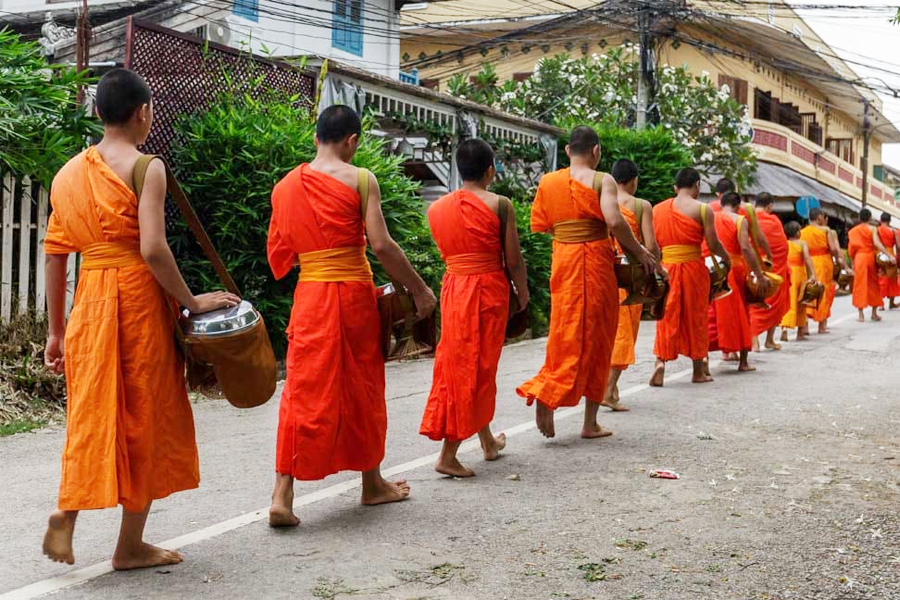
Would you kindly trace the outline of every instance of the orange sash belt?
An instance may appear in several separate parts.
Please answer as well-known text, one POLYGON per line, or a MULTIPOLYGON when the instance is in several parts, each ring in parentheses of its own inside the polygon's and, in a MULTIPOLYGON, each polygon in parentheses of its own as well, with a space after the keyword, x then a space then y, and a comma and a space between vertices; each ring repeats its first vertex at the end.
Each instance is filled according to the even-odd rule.
POLYGON ((502 270, 503 267, 501 258, 499 254, 489 253, 466 253, 444 257, 448 272, 454 275, 470 275, 490 273, 502 270))
POLYGON ((139 244, 132 244, 120 242, 100 242, 86 246, 81 250, 82 260, 81 268, 87 270, 97 270, 126 267, 144 263, 139 244))
POLYGON ((802 257, 802 256, 798 258, 790 257, 789 257, 788 261, 788 265, 792 267, 803 267, 804 265, 804 261, 802 257))
POLYGON ((608 231, 605 223, 597 219, 577 219, 561 221, 553 224, 553 237, 555 241, 562 243, 583 243, 606 239, 608 238, 608 231))
POLYGON ((662 262, 670 264, 680 264, 697 260, 702 260, 701 245, 688 245, 680 244, 662 247, 662 262))
POLYGON ((825 249, 821 248, 814 249, 809 247, 809 252, 811 257, 830 255, 830 251, 826 248, 825 249))
POLYGON ((299 282, 333 282, 372 281, 373 276, 371 268, 366 256, 366 246, 354 246, 322 250, 298 255, 300 270, 299 282))

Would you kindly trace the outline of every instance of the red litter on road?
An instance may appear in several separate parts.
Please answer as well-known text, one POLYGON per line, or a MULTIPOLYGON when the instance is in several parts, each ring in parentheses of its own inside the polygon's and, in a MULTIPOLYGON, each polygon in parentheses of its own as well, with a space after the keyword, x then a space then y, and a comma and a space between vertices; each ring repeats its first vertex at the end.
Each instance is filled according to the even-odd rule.
POLYGON ((661 469, 655 469, 650 472, 649 476, 652 478, 656 478, 677 480, 680 479, 680 475, 676 472, 671 470, 661 469))

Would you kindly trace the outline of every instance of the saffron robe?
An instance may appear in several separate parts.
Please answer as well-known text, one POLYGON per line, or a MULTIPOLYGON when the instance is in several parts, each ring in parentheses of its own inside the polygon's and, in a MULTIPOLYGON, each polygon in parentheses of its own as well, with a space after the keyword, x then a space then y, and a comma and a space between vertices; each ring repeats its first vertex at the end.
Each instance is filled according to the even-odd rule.
MULTIPOLYGON (((368 471, 378 466, 383 458, 387 422, 384 389, 384 360, 380 345, 380 323, 374 284, 370 281, 301 281, 296 285, 288 329, 287 376, 281 397, 276 452, 276 472, 304 480, 317 480, 343 470, 368 471)), ((304 164, 292 171, 276 185, 272 193, 272 213, 268 236, 268 260, 275 278, 284 278, 296 263, 298 255, 338 248, 365 247, 360 195, 343 183, 304 164)))
POLYGON ((805 308, 800 305, 800 296, 805 284, 809 278, 803 254, 802 242, 789 241, 788 264, 791 271, 788 297, 790 303, 788 312, 782 318, 780 327, 793 329, 806 326, 808 320, 805 308))
POLYGON ((858 309, 882 306, 882 298, 878 283, 878 278, 875 260, 875 247, 873 237, 873 228, 865 223, 860 223, 848 232, 848 252, 853 260, 854 278, 852 294, 852 305, 858 309))
MULTIPOLYGON (((520 386, 516 392, 530 404, 536 399, 550 409, 577 405, 583 396, 597 404, 603 399, 609 374, 611 357, 618 320, 618 288, 613 266, 615 254, 611 241, 607 238, 579 243, 564 243, 554 238, 552 254, 550 286, 551 296, 550 328, 544 364, 538 375, 520 386)), ((531 226, 533 232, 549 232, 557 222, 572 220, 589 220, 604 221, 597 192, 572 178, 567 168, 543 176, 532 205, 531 226)))
POLYGON ((770 308, 754 305, 750 307, 751 335, 756 336, 779 324, 786 313, 790 310, 791 302, 790 296, 791 272, 788 263, 788 242, 780 218, 766 211, 757 210, 756 214, 760 229, 768 242, 773 258, 773 272, 785 279, 778 292, 767 300, 770 308))
MULTIPOLYGON (((618 323, 612 356, 612 368, 622 371, 626 370, 628 366, 635 363, 635 345, 639 331, 642 304, 630 305, 619 305, 618 323)), ((620 204, 620 211, 635 235, 636 239, 640 239, 641 224, 637 223, 637 214, 620 204)), ((628 295, 625 290, 619 289, 619 302, 621 303, 628 295)), ((638 198, 636 201, 641 202, 638 198)))
POLYGON ((837 287, 834 277, 834 260, 828 247, 827 234, 824 230, 815 225, 808 225, 801 230, 801 239, 807 244, 818 282, 824 284, 825 292, 817 310, 809 307, 807 311, 809 318, 820 323, 828 319, 831 314, 831 308, 834 300, 837 287))
MULTIPOLYGON (((900 296, 900 280, 897 276, 889 277, 881 273, 878 274, 880 292, 883 298, 892 298, 900 296)), ((890 256, 895 256, 895 232, 891 227, 883 225, 879 225, 877 229, 880 240, 890 256)))
POLYGON ((503 269, 499 218, 476 194, 463 190, 458 190, 439 199, 428 210, 428 220, 435 241, 448 267, 443 279, 440 297, 441 305, 441 337, 436 352, 433 381, 419 432, 433 440, 465 440, 489 424, 494 415, 496 395, 496 373, 504 341, 509 309, 509 283, 503 269))
POLYGON ((717 235, 727 253, 731 256, 732 266, 728 276, 728 281, 733 293, 712 303, 709 309, 709 330, 710 340, 709 349, 725 352, 737 352, 751 349, 752 344, 749 313, 747 301, 746 280, 748 269, 743 258, 738 236, 738 227, 744 218, 740 217, 736 223, 729 215, 723 212, 715 213, 717 235))
POLYGON ((709 271, 701 255, 701 245, 704 239, 704 230, 699 222, 677 210, 672 198, 653 206, 654 233, 663 254, 662 264, 668 272, 670 288, 663 319, 657 321, 654 348, 654 355, 662 361, 673 361, 681 354, 697 361, 707 356, 709 343, 707 322, 708 318, 710 278, 709 271), (696 258, 675 262, 667 259, 667 247, 690 246, 696 248, 696 258))
POLYGON ((71 159, 56 175, 51 190, 52 211, 44 244, 46 254, 65 254, 102 249, 98 244, 118 244, 118 248, 106 253, 108 268, 81 268, 74 303, 65 331, 65 362, 67 397, 67 435, 63 453, 59 508, 63 510, 97 509, 119 505, 130 511, 141 512, 150 501, 199 486, 199 467, 192 412, 186 391, 183 362, 174 340, 174 305, 140 257, 138 200, 132 190, 104 161, 94 146, 71 159), (130 265, 120 259, 131 255, 130 265))

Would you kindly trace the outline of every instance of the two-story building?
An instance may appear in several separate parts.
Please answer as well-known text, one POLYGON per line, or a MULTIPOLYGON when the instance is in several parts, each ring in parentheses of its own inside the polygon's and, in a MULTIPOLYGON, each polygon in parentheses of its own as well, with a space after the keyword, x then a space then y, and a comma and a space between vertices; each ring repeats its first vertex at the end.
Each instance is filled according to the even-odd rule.
MULTIPOLYGON (((332 59, 394 79, 399 78, 399 15, 405 0, 305 0, 301 2, 286 2, 279 0, 206 0, 184 1, 162 0, 89 0, 89 19, 92 26, 91 61, 97 63, 124 63, 125 16, 131 16, 182 32, 189 32, 214 42, 275 57, 313 56, 332 59)), ((74 62, 75 52, 74 22, 83 4, 81 0, 0 0, 0 27, 8 25, 19 31, 35 35, 43 33, 48 54, 58 62, 74 62)))
MULTIPOLYGON (((761 161, 752 193, 766 188, 783 201, 778 204, 784 212, 793 212, 798 198, 817 198, 832 216, 848 220, 862 202, 865 137, 869 138, 866 200, 876 210, 886 210, 900 218, 892 186, 886 185, 881 153, 883 144, 900 143, 900 132, 882 113, 882 101, 786 3, 690 2, 655 3, 657 10, 646 28, 656 40, 657 65, 687 65, 693 73, 708 72, 715 83, 728 84, 734 98, 747 106, 754 128, 753 141, 761 161)), ((455 73, 475 73, 483 62, 493 63, 501 80, 528 78, 540 57, 563 53, 588 56, 628 41, 639 43, 642 24, 634 4, 584 0, 540 2, 453 0, 442 3, 421 3, 404 7, 401 50, 404 68, 416 67, 424 84, 439 88, 455 73)))

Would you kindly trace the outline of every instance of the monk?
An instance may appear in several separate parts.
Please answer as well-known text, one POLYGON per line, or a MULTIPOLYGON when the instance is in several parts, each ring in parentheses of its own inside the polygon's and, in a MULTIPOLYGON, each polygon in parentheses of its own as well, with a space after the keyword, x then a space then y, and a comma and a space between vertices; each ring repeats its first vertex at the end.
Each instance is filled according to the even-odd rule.
MULTIPOLYGON (((896 232, 890 227, 891 219, 891 215, 887 213, 882 213, 880 217, 880 224, 877 229, 879 238, 886 252, 891 256, 896 258, 898 254, 897 250, 900 246, 898 243, 896 232)), ((882 298, 889 298, 889 309, 898 309, 897 296, 900 296, 900 282, 896 273, 889 273, 879 273, 879 286, 882 298)))
POLYGON ((806 309, 801 303, 801 295, 806 283, 815 283, 817 279, 814 264, 810 255, 808 245, 801 238, 801 226, 795 221, 791 221, 784 225, 785 234, 789 240, 788 264, 790 268, 789 311, 783 316, 780 324, 782 328, 782 341, 788 341, 788 329, 797 329, 795 341, 802 341, 808 338, 808 318, 806 309))
POLYGON ((809 318, 818 323, 818 334, 824 334, 830 333, 827 325, 835 295, 837 287, 834 277, 834 270, 835 264, 851 273, 853 272, 846 262, 835 232, 827 225, 827 217, 821 208, 812 208, 809 213, 809 224, 801 230, 801 239, 807 244, 815 269, 817 280, 825 286, 825 294, 817 309, 807 308, 809 318))
POLYGON ((680 354, 689 357, 693 363, 693 383, 711 382, 712 378, 703 368, 709 349, 708 314, 710 287, 710 274, 702 255, 702 244, 704 240, 711 253, 718 255, 724 267, 730 267, 730 258, 718 239, 712 211, 708 211, 708 206, 698 201, 701 177, 697 169, 685 168, 676 173, 675 197, 657 204, 653 210, 654 233, 661 249, 662 265, 668 273, 670 289, 663 318, 657 322, 654 350, 656 361, 650 386, 664 386, 665 363, 677 359, 680 354))
POLYGON ((753 347, 755 351, 759 350, 758 336, 762 333, 766 332, 765 348, 772 350, 781 350, 775 339, 775 329, 781 322, 784 315, 789 311, 791 303, 790 294, 791 271, 788 264, 789 244, 781 221, 773 212, 775 199, 767 192, 762 192, 756 195, 755 205, 756 209, 755 213, 761 233, 766 239, 772 254, 772 271, 784 278, 784 283, 776 294, 767 300, 768 306, 750 306, 750 322, 753 347))
POLYGON ((764 297, 769 287, 768 279, 764 275, 762 263, 750 240, 750 228, 748 219, 738 213, 741 203, 741 197, 736 192, 728 192, 722 198, 722 210, 715 214, 715 221, 717 236, 725 250, 730 255, 731 269, 728 276, 728 280, 732 293, 714 302, 710 308, 710 350, 720 350, 724 353, 737 353, 739 357, 738 371, 744 372, 756 370, 749 364, 748 357, 752 345, 747 294, 746 281, 749 271, 755 273, 759 281, 759 294, 764 297))
POLYGON ((161 161, 151 161, 140 199, 129 186, 135 161, 141 156, 137 148, 148 138, 153 118, 151 91, 143 79, 131 71, 116 68, 103 76, 97 87, 96 111, 104 126, 103 140, 70 160, 56 175, 51 190, 52 212, 44 242, 49 320, 45 365, 55 373, 65 373, 67 393, 67 431, 57 512, 51 514, 42 552, 54 561, 74 565, 73 536, 78 511, 123 506, 121 529, 111 564, 117 571, 180 563, 183 555, 144 543, 143 532, 152 501, 199 486, 199 468, 192 412, 186 391, 183 362, 174 341, 175 301, 194 314, 234 306, 240 299, 226 292, 193 295, 181 276, 166 239, 164 208, 167 178, 161 161), (65 312, 67 260, 70 253, 82 253, 82 264, 73 308, 67 323, 65 312))
MULTIPOLYGON (((636 238, 659 260, 660 254, 653 229, 652 206, 648 201, 635 197, 639 173, 637 165, 629 159, 620 159, 613 164, 611 173, 616 182, 619 207, 622 215, 631 228, 636 238), (638 223, 638 203, 641 208, 641 217, 638 223)), ((631 410, 620 402, 617 382, 622 372, 635 362, 635 345, 639 330, 642 305, 619 305, 618 325, 613 349, 611 370, 605 396, 602 405, 616 412, 631 410)), ((618 294, 620 303, 627 297, 627 291, 620 289, 618 294)), ((619 252, 624 251, 619 247, 619 252)))
POLYGON ((374 505, 407 499, 410 489, 405 480, 390 482, 381 477, 380 464, 384 455, 386 424, 384 356, 380 347, 380 322, 371 270, 365 253, 366 239, 388 275, 411 291, 419 318, 429 315, 436 306, 435 296, 413 269, 402 250, 391 238, 382 215, 378 182, 373 175, 349 164, 360 144, 361 122, 358 114, 346 106, 338 105, 325 109, 316 121, 316 159, 293 170, 274 187, 268 241, 268 259, 274 275, 281 279, 299 263, 300 273, 288 327, 287 376, 281 399, 276 450, 276 481, 268 523, 274 527, 291 527, 300 524, 293 512, 293 479, 318 480, 343 470, 362 471, 361 504, 374 505), (361 194, 368 187, 366 211, 363 215, 361 194))
POLYGON ((531 230, 553 234, 553 249, 551 269, 551 316, 545 363, 539 374, 518 388, 517 392, 530 405, 537 399, 536 425, 545 437, 555 437, 554 411, 560 407, 577 405, 582 397, 586 397, 582 438, 597 438, 612 435, 597 423, 597 412, 605 394, 618 316, 618 288, 613 266, 614 251, 608 238, 610 230, 623 247, 650 273, 659 268, 655 257, 637 241, 619 209, 616 184, 611 176, 596 171, 601 152, 599 136, 591 127, 581 126, 572 130, 566 152, 570 159, 570 167, 546 175, 541 179, 532 207, 531 230))
POLYGON ((505 434, 494 436, 489 427, 495 411, 497 369, 504 341, 510 306, 510 285, 504 270, 504 261, 514 284, 518 310, 525 310, 529 300, 526 267, 519 244, 515 215, 509 200, 487 191, 496 174, 492 149, 484 140, 470 138, 459 145, 455 156, 463 187, 435 201, 428 210, 429 223, 436 243, 447 266, 441 289, 441 336, 436 353, 433 381, 419 432, 435 441, 443 440, 443 446, 434 470, 455 477, 470 477, 476 473, 459 462, 457 452, 462 441, 478 433, 485 460, 492 461, 498 458, 506 443, 505 434), (499 211, 507 211, 506 230, 501 237, 499 211))
MULTIPOLYGON (((876 322, 881 320, 877 310, 882 307, 882 297, 879 289, 875 256, 876 252, 887 252, 880 239, 876 228, 870 224, 872 216, 870 209, 864 208, 859 212, 859 223, 848 232, 848 251, 853 262, 855 275, 852 294, 852 305, 858 309, 860 323, 865 321, 864 309, 871 306, 871 320, 876 322)), ((896 265, 896 258, 890 258, 896 265)))
MULTIPOLYGON (((772 252, 766 238, 758 224, 755 207, 749 203, 742 203, 738 210, 738 214, 749 219, 751 242, 758 251, 766 254, 769 260, 773 262, 772 252)), ((726 193, 736 193, 736 186, 730 178, 722 178, 717 181, 715 188, 716 199, 708 204, 715 213, 722 210, 722 198, 726 193)), ((737 352, 723 352, 723 360, 730 362, 736 362, 740 360, 737 352)))

